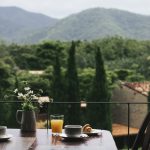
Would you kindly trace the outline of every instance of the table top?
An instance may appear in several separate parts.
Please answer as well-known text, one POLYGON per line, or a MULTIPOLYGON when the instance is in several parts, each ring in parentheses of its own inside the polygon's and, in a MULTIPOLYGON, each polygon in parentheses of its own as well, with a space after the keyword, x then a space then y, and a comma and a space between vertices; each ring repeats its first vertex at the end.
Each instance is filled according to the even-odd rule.
POLYGON ((92 150, 90 149, 96 150, 100 150, 98 149, 105 150, 117 150, 117 148, 113 138, 110 132, 105 130, 102 130, 102 135, 92 136, 82 139, 70 140, 72 139, 64 139, 60 137, 56 137, 52 136, 51 131, 52 130, 42 129, 37 129, 36 132, 21 133, 20 129, 7 129, 7 134, 12 134, 13 137, 9 139, 10 140, 4 142, 0 142, 0 150, 74 150, 78 148, 80 150, 92 150))

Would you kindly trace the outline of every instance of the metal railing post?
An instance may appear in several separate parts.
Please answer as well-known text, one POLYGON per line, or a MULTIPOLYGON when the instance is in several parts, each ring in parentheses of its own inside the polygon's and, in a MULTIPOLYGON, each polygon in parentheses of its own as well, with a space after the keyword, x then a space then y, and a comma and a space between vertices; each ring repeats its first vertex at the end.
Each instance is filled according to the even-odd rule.
POLYGON ((126 103, 128 104, 128 150, 130 149, 130 103, 126 103))
POLYGON ((47 107, 47 131, 48 133, 49 125, 49 103, 46 103, 47 107))

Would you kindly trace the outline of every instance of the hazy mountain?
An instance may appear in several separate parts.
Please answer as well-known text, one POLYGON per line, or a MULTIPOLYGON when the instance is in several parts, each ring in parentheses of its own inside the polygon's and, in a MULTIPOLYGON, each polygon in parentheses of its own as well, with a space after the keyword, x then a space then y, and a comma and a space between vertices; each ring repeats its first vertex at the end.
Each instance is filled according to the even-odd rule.
POLYGON ((31 34, 33 34, 48 27, 52 27, 58 20, 44 15, 30 12, 24 10, 16 7, 0 7, 0 38, 5 39, 9 41, 21 41, 21 39, 31 34))
POLYGON ((45 16, 46 15, 37 14, 25 11, 21 9, 14 7, 0 7, 0 38, 8 39, 12 41, 21 42, 33 43, 38 42, 45 39, 66 40, 75 40, 79 39, 83 40, 85 39, 89 40, 93 39, 102 38, 108 36, 120 35, 124 37, 140 39, 150 39, 150 16, 146 16, 132 13, 115 9, 94 8, 86 10, 76 14, 71 15, 63 19, 59 20, 45 16))
POLYGON ((57 23, 54 28, 50 29, 48 33, 47 38, 68 40, 73 39, 93 39, 100 38, 108 36, 120 35, 125 37, 141 39, 150 39, 150 16, 146 16, 132 13, 115 9, 93 8, 95 9, 89 9, 84 11, 77 14, 72 15, 66 18, 65 18, 57 23))

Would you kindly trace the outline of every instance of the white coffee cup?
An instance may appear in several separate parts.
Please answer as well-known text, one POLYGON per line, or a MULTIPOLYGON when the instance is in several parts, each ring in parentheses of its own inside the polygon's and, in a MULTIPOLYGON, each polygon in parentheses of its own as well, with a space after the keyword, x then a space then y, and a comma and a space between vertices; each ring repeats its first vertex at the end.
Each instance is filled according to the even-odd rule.
POLYGON ((64 129, 66 130, 64 130, 66 135, 72 137, 73 137, 81 135, 82 130, 82 126, 80 125, 65 125, 64 129))
POLYGON ((0 136, 6 135, 6 133, 7 127, 5 126, 0 126, 0 136))

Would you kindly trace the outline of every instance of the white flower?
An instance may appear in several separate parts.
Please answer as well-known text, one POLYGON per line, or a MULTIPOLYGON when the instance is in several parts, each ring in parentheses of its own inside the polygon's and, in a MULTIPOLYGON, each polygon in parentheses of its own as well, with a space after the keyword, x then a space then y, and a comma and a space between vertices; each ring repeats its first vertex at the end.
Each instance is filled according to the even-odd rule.
POLYGON ((31 90, 27 93, 29 94, 33 94, 33 91, 31 90))
POLYGON ((29 97, 29 93, 27 93, 22 96, 25 98, 29 97))
POLYGON ((24 95, 22 93, 18 93, 18 97, 17 95, 18 99, 23 99, 24 97, 24 95))
POLYGON ((24 95, 22 93, 18 93, 18 96, 21 97, 24 95))
POLYGON ((15 88, 14 93, 17 93, 18 91, 18 89, 16 89, 15 88))
POLYGON ((30 87, 25 87, 24 90, 26 91, 30 90, 30 87))
POLYGON ((43 92, 40 88, 39 93, 35 94, 33 90, 31 90, 31 88, 27 86, 28 87, 24 87, 23 90, 23 92, 21 92, 17 89, 13 90, 15 91, 13 92, 17 94, 17 97, 18 99, 23 101, 23 103, 22 108, 25 109, 32 109, 36 108, 35 106, 34 108, 34 103, 32 103, 32 101, 37 100, 37 103, 38 101, 40 107, 42 107, 42 104, 45 103, 53 102, 53 99, 48 97, 49 96, 42 97, 38 97, 41 96, 39 95, 43 92), (32 105, 33 107, 31 107, 32 105))
POLYGON ((25 95, 23 95, 23 99, 26 100, 27 100, 27 96, 25 95))

